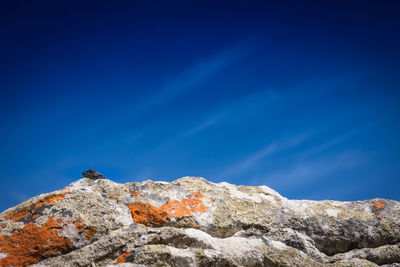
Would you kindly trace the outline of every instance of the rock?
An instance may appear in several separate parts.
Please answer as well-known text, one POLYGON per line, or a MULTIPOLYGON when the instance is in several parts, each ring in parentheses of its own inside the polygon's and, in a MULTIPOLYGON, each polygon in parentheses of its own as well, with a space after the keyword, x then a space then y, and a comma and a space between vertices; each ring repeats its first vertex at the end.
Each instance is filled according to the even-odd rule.
POLYGON ((400 266, 400 203, 392 200, 378 199, 351 202, 296 200, 289 200, 266 186, 237 186, 226 183, 212 183, 202 178, 185 177, 169 183, 148 181, 120 184, 109 180, 91 177, 94 170, 84 174, 85 178, 81 179, 58 191, 34 197, 0 214, 0 266, 189 266, 385 266, 400 266))
POLYGON ((82 176, 83 178, 87 178, 95 180, 98 179, 105 179, 105 177, 94 169, 89 169, 89 170, 82 172, 82 176))

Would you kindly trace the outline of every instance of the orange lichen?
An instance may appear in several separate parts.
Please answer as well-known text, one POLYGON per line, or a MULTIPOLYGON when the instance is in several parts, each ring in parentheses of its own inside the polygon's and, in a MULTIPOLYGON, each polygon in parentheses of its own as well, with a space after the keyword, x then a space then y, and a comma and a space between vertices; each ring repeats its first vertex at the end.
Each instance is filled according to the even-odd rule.
POLYGON ((196 223, 194 226, 195 228, 199 228, 199 224, 196 223))
POLYGON ((85 234, 86 239, 89 240, 91 239, 96 232, 96 228, 85 225, 81 218, 75 216, 67 219, 65 222, 70 225, 73 225, 80 235, 83 234, 85 234))
POLYGON ((0 260, 0 266, 12 266, 17 267, 22 266, 26 266, 37 263, 41 258, 60 254, 69 250, 73 245, 71 241, 67 238, 59 235, 58 229, 62 228, 61 224, 62 219, 55 220, 51 216, 46 223, 40 227, 31 222, 26 224, 24 228, 15 230, 11 236, 5 235, 0 236, 0 249, 1 253, 6 253, 6 257, 1 259, 0 260))
POLYGON ((125 263, 126 259, 130 256, 131 252, 130 251, 126 251, 126 252, 120 255, 117 259, 115 263, 116 264, 118 264, 125 263))
POLYGON ((384 202, 383 204, 382 201, 378 199, 378 200, 371 202, 371 205, 375 207, 375 209, 379 209, 376 211, 375 212, 375 213, 377 216, 381 214, 383 209, 385 208, 384 202))
POLYGON ((46 204, 49 205, 53 205, 56 200, 61 200, 69 191, 70 190, 65 190, 65 191, 59 194, 51 194, 42 199, 37 202, 25 207, 18 209, 14 211, 11 211, 6 214, 5 214, 4 218, 8 220, 12 220, 16 222, 30 217, 36 218, 39 216, 38 212, 38 208, 39 208, 46 204))
POLYGON ((193 192, 190 197, 182 199, 181 201, 175 200, 168 200, 168 203, 160 206, 161 207, 156 207, 148 203, 138 202, 133 202, 129 207, 133 219, 136 223, 140 223, 149 226, 161 226, 165 224, 171 217, 181 217, 194 214, 195 213, 203 213, 207 211, 207 207, 203 205, 202 200, 203 195, 199 192, 193 192))
POLYGON ((51 205, 53 205, 55 201, 63 199, 63 198, 69 191, 70 190, 66 190, 59 194, 53 194, 46 197, 42 199, 36 203, 35 208, 38 208, 46 204, 51 205))
POLYGON ((89 227, 84 224, 82 220, 78 218, 74 225, 75 225, 75 227, 78 231, 80 233, 84 233, 86 237, 87 240, 90 240, 96 232, 96 229, 93 227, 89 227))
POLYGON ((132 193, 133 198, 134 197, 138 197, 139 193, 140 192, 136 191, 132 193))
POLYGON ((146 225, 147 226, 161 226, 165 224, 170 217, 169 216, 167 212, 160 207, 156 207, 148 203, 137 202, 133 202, 129 207, 134 222, 146 225))
POLYGON ((96 232, 96 229, 93 227, 86 227, 84 230, 85 235, 86 233, 86 237, 89 241, 91 239, 96 232))
POLYGON ((25 218, 27 218, 33 216, 35 210, 30 208, 34 205, 32 203, 32 205, 19 209, 15 211, 11 211, 5 214, 4 217, 7 220, 12 220, 16 222, 25 218))
POLYGON ((380 201, 382 200, 378 200, 376 201, 371 203, 371 205, 372 205, 378 208, 384 209, 385 207, 385 205, 380 201))
POLYGON ((207 209, 202 203, 201 197, 202 199, 203 195, 199 192, 193 192, 190 197, 180 200, 182 201, 174 200, 168 200, 167 204, 161 206, 168 214, 169 216, 174 217, 181 217, 195 213, 203 213, 207 211, 207 209))
POLYGON ((1 223, 0 226, 1 228, 5 228, 6 226, 6 224, 5 223, 1 223))

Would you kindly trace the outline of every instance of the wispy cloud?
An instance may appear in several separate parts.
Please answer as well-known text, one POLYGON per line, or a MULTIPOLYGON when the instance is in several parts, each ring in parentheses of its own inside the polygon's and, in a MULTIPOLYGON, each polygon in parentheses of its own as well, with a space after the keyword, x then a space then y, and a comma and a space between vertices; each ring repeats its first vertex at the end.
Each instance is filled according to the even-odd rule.
POLYGON ((15 192, 11 192, 10 194, 16 201, 21 202, 22 202, 28 199, 29 198, 26 194, 19 192, 13 191, 15 192))
POLYGON ((262 149, 250 155, 246 158, 241 161, 234 164, 228 167, 217 176, 222 177, 226 178, 233 175, 235 176, 244 172, 248 170, 255 165, 266 158, 273 155, 290 149, 299 145, 309 139, 313 135, 309 133, 302 133, 304 134, 299 134, 292 137, 286 137, 280 140, 271 143, 266 146, 262 149))
MULTIPOLYGON (((271 88, 260 90, 234 102, 223 104, 204 117, 193 121, 192 127, 183 132, 179 132, 172 138, 165 141, 150 151, 151 153, 158 152, 183 140, 210 128, 218 124, 225 123, 228 127, 234 125, 239 125, 250 120, 257 121, 255 120, 265 119, 265 114, 270 114, 272 111, 276 113, 294 105, 298 101, 310 98, 318 92, 303 89, 310 87, 309 83, 305 84, 300 84, 288 91, 284 92, 271 88)), ((282 152, 298 145, 307 140, 312 135, 308 134, 300 134, 290 137, 285 137, 269 144, 267 146, 244 159, 229 166, 217 176, 226 178, 238 175, 253 167, 264 159, 274 154, 282 152)), ((313 84, 312 88, 316 87, 313 84)))
POLYGON ((321 158, 301 161, 291 165, 287 166, 283 169, 281 169, 265 174, 262 179, 258 179, 259 183, 262 180, 263 184, 287 187, 295 187, 307 185, 329 174, 330 175, 337 173, 339 171, 344 171, 359 165, 367 159, 367 155, 352 151, 345 151, 340 153, 321 158))
POLYGON ((366 125, 355 129, 353 129, 338 136, 337 136, 330 140, 326 142, 320 144, 309 149, 304 151, 299 157, 304 158, 312 156, 325 151, 341 143, 366 131, 372 128, 374 124, 370 123, 366 125))
POLYGON ((263 107, 267 104, 275 100, 277 93, 271 89, 251 94, 232 103, 224 104, 218 107, 209 114, 201 119, 202 120, 195 121, 195 123, 192 127, 187 130, 177 134, 174 138, 166 141, 154 149, 159 150, 171 145, 179 142, 211 127, 220 123, 228 118, 234 118, 235 123, 239 123, 243 120, 248 120, 248 116, 244 115, 244 110, 251 108, 252 110, 263 107))
MULTIPOLYGON (((283 187, 287 188, 292 187, 305 186, 328 175, 330 175, 356 167, 368 160, 368 155, 355 150, 353 151, 348 149, 339 151, 331 150, 335 146, 368 130, 373 126, 372 122, 371 124, 351 130, 322 143, 313 146, 307 149, 297 152, 293 157, 292 163, 287 163, 284 168, 279 168, 273 171, 269 171, 262 175, 251 179, 251 184, 266 184, 275 187, 283 187)), ((316 138, 319 134, 315 134, 316 138)))
MULTIPOLYGON (((153 94, 148 98, 132 106, 131 99, 125 99, 125 106, 120 103, 119 107, 132 107, 127 110, 122 111, 121 108, 110 107, 110 114, 116 113, 112 118, 112 122, 105 124, 107 128, 111 128, 109 139, 117 139, 123 142, 126 140, 136 140, 155 125, 158 120, 152 120, 140 125, 130 122, 142 117, 147 113, 178 98, 183 94, 195 88, 208 80, 221 71, 249 55, 258 49, 259 42, 256 34, 246 39, 230 46, 192 65, 186 70, 165 82, 158 90, 154 90, 153 94), (134 138, 130 137, 134 128, 134 138)), ((189 132, 183 135, 191 135, 214 124, 219 119, 219 115, 216 115, 216 118, 205 121, 202 125, 197 126, 189 132)), ((100 131, 101 124, 97 130, 100 131)))
POLYGON ((167 82, 155 95, 135 108, 135 112, 141 113, 155 107, 156 106, 164 104, 179 96, 188 90, 189 90, 202 83, 225 68, 239 60, 247 56, 256 49, 257 45, 256 37, 251 37, 251 38, 233 45, 219 52, 214 55, 199 62, 173 79, 167 82))
POLYGON ((207 118, 201 122, 197 125, 184 132, 179 134, 175 137, 171 139, 166 141, 156 148, 158 150, 166 147, 169 146, 198 133, 211 127, 216 124, 220 121, 228 114, 228 110, 223 110, 225 111, 218 112, 217 114, 213 114, 211 117, 207 118))
POLYGON ((358 179, 348 179, 348 180, 340 182, 340 186, 331 187, 320 187, 316 189, 312 190, 307 190, 301 198, 308 199, 318 200, 329 199, 347 201, 362 200, 366 200, 364 199, 369 198, 380 197, 377 195, 372 195, 368 197, 361 197, 355 200, 354 196, 359 195, 363 195, 370 190, 371 184, 367 182, 362 182, 358 179))

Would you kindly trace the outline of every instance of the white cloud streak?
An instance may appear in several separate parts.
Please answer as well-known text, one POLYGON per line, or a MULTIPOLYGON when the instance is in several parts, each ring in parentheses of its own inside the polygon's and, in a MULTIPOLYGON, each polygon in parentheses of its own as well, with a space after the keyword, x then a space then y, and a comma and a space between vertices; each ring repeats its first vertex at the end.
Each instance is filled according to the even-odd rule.
POLYGON ((225 179, 231 176, 235 176, 242 173, 246 171, 266 158, 278 153, 283 152, 299 145, 309 139, 312 135, 308 133, 300 134, 289 138, 287 137, 269 144, 262 149, 250 155, 246 158, 241 161, 234 164, 230 166, 220 173, 217 177, 222 177, 225 179))
MULTIPOLYGON (((256 50, 259 45, 256 34, 245 40, 228 47, 212 56, 201 61, 188 68, 188 69, 169 81, 165 82, 164 86, 154 92, 150 98, 134 105, 131 103, 119 106, 134 106, 123 112, 119 109, 112 108, 118 111, 110 111, 111 113, 116 112, 112 121, 113 129, 118 128, 118 125, 123 125, 122 129, 126 129, 125 125, 131 125, 130 121, 141 116, 148 112, 173 100, 204 82, 232 64, 249 55, 256 50)), ((152 127, 154 121, 134 128, 134 137, 132 138, 132 129, 119 132, 112 131, 113 139, 117 138, 123 142, 126 140, 136 140, 147 130, 152 127)), ((215 118, 205 122, 201 125, 197 126, 185 135, 189 136, 214 124, 219 120, 219 114, 215 118)), ((97 126, 99 132, 101 126, 97 126)), ((126 101, 132 101, 127 98, 126 101)))
POLYGON ((348 139, 358 135, 368 130, 374 126, 371 122, 370 124, 366 125, 366 126, 355 129, 352 130, 336 137, 326 142, 312 148, 308 150, 301 154, 302 157, 308 157, 322 152, 334 146, 343 142, 348 139))
POLYGON ((15 191, 9 194, 13 197, 13 198, 19 202, 22 202, 28 199, 29 198, 26 194, 19 192, 15 192, 15 191))
POLYGON ((366 155, 362 155, 359 153, 351 151, 346 151, 339 154, 323 158, 298 162, 289 166, 285 166, 285 168, 267 174, 262 179, 263 184, 273 184, 276 186, 295 187, 309 184, 329 174, 333 174, 339 171, 343 171, 350 168, 357 166, 366 160, 366 155))
POLYGON ((135 113, 141 113, 170 101, 178 97, 185 92, 195 87, 235 62, 249 55, 255 49, 257 44, 254 37, 246 40, 229 47, 213 56, 198 63, 184 72, 176 78, 166 83, 164 87, 152 97, 135 108, 135 113))
POLYGON ((243 110, 249 107, 256 109, 260 107, 263 107, 267 104, 276 99, 276 93, 272 90, 266 90, 260 92, 249 95, 233 103, 227 104, 229 105, 224 105, 215 110, 212 115, 207 117, 191 128, 179 134, 175 137, 163 143, 158 147, 154 150, 159 150, 168 146, 179 142, 184 139, 196 134, 209 128, 219 123, 228 117, 234 117, 237 124, 242 120, 246 120, 249 118, 243 115, 243 110))

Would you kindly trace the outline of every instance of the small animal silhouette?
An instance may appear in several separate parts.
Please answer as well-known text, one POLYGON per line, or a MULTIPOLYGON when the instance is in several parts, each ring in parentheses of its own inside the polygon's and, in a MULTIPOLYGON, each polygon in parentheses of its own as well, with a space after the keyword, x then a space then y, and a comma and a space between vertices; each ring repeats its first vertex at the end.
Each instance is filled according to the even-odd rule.
POLYGON ((94 169, 89 169, 89 170, 82 172, 82 174, 83 178, 87 178, 95 180, 98 179, 105 179, 105 177, 94 169))

